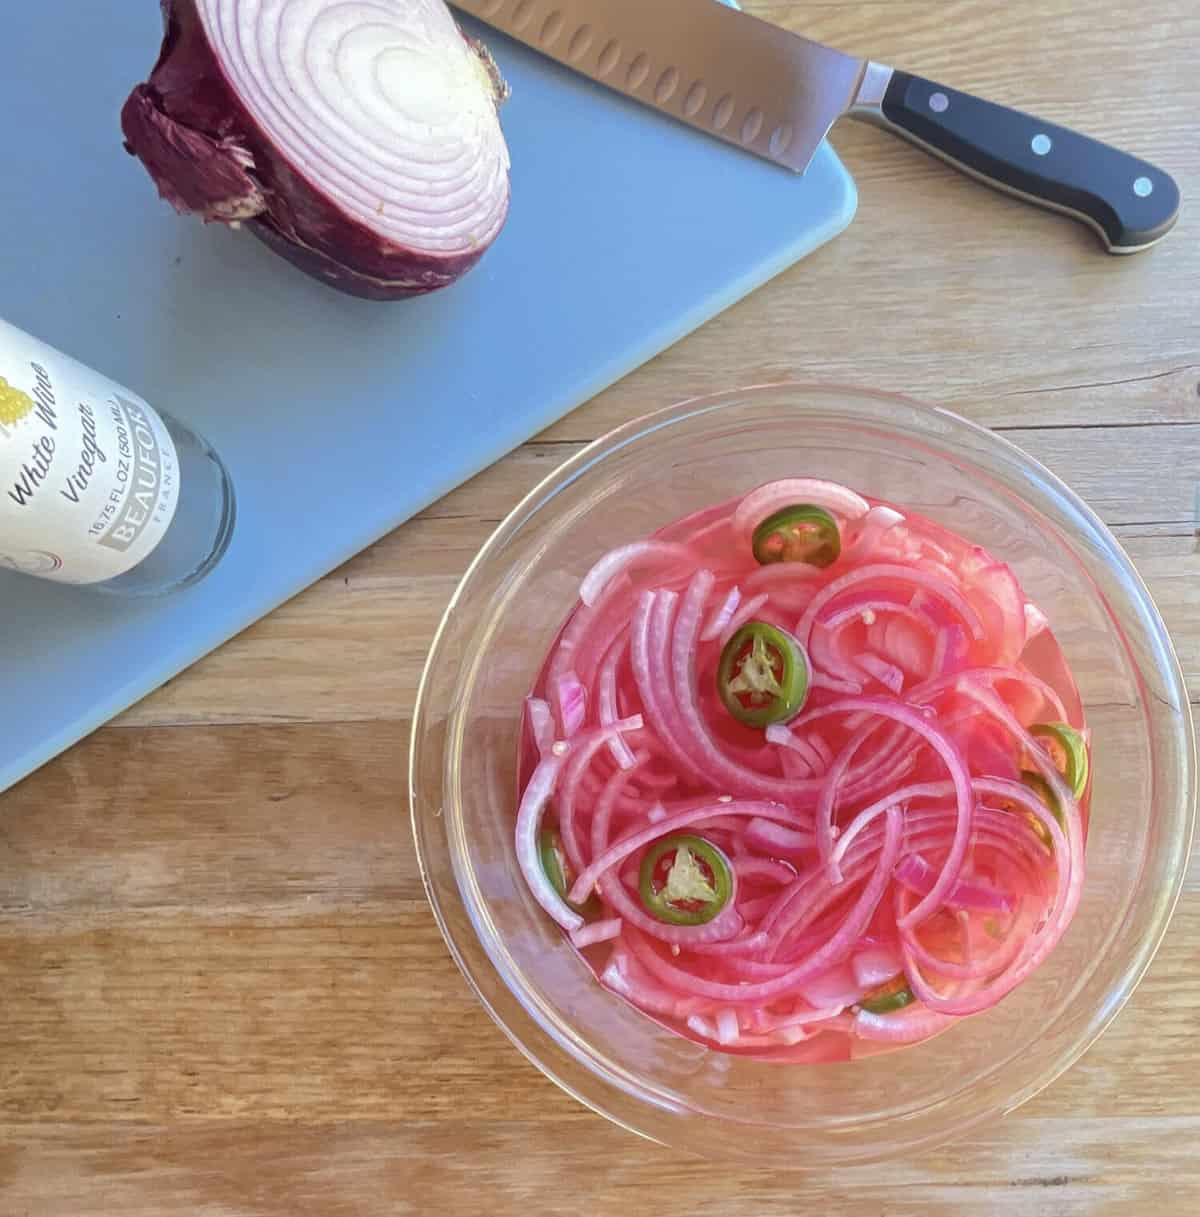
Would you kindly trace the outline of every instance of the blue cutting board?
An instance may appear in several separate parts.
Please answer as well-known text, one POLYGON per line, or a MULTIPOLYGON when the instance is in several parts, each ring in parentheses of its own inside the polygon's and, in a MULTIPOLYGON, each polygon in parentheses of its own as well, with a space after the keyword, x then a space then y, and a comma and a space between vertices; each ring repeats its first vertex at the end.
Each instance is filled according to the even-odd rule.
POLYGON ((856 209, 855 187, 831 149, 823 147, 802 180, 698 135, 481 29, 514 90, 502 117, 514 160, 512 213, 503 234, 476 269, 451 289, 419 300, 384 304, 348 299, 304 277, 248 235, 178 217, 158 199, 143 168, 121 150, 117 114, 130 86, 145 77, 157 53, 160 27, 154 0, 71 5, 68 37, 62 4, 18 4, 5 13, 0 96, 0 315, 111 376, 196 426, 222 454, 237 485, 239 520, 232 546, 218 569, 196 588, 152 603, 115 602, 87 591, 0 574, 0 715, 0 789, 4 789, 477 471, 841 231, 856 209))

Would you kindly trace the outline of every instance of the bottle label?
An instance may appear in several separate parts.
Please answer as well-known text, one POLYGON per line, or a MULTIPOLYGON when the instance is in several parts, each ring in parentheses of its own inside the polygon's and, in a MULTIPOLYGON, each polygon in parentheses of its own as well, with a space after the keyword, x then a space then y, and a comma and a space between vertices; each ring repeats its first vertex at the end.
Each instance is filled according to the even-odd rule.
POLYGON ((143 561, 162 540, 174 516, 180 494, 176 448, 160 417, 139 396, 0 320, 0 566, 75 585, 114 579, 143 561))

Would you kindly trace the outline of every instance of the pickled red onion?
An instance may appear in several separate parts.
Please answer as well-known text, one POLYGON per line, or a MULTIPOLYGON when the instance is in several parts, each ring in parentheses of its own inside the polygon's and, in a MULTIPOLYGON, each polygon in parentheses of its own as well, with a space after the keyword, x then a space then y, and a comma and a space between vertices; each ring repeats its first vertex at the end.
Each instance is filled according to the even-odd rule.
MULTIPOLYGON (((1028 728, 1039 721, 1071 721, 1066 708, 1080 704, 1048 625, 1005 564, 936 525, 819 480, 792 479, 703 511, 598 560, 529 700, 517 856, 535 899, 597 963, 598 978, 612 993, 715 1049, 787 1061, 838 1061, 920 1041, 1000 1001, 1044 960, 1070 924, 1082 888, 1086 804, 1075 799, 1028 728), (736 629, 773 624, 810 648, 808 702, 788 720, 753 729, 734 719, 715 687, 718 658, 736 629), (640 862, 651 848, 690 836, 718 851, 730 873, 707 918, 693 924, 664 921, 640 862), (825 507, 844 530, 841 554, 827 569, 790 561, 757 566, 748 541, 762 517, 800 501, 825 507), (565 901, 542 872, 538 846, 542 822, 555 818, 567 869, 565 901), (1057 816, 1019 776, 1022 765, 1038 774, 1057 803, 1057 816), (872 1000, 872 989, 891 994, 899 984, 909 989, 896 1009, 872 1000), (586 924, 575 909, 600 906, 586 924)), ((694 873, 667 885, 685 909, 716 896, 716 872, 694 873)))
POLYGON ((741 500, 733 515, 733 532, 740 539, 748 543, 756 525, 779 509, 796 504, 813 504, 847 520, 854 520, 866 515, 870 509, 870 504, 858 494, 841 485, 820 479, 794 478, 768 483, 752 491, 741 500))

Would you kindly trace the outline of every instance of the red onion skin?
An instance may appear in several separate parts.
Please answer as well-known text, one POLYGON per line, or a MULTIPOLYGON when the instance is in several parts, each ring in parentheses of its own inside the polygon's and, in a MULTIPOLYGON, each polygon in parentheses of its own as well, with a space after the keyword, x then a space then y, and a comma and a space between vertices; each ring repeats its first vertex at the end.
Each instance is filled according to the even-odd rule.
MULTIPOLYGON (((346 214, 302 171, 288 162, 244 105, 223 72, 193 0, 160 0, 164 22, 164 41, 148 81, 135 87, 120 111, 126 151, 142 160, 163 198, 179 212, 197 214, 207 222, 244 223, 265 244, 306 273, 350 295, 385 301, 423 294, 451 284, 477 263, 487 246, 456 254, 428 254, 397 244, 364 227, 360 221, 346 214)), ((487 50, 464 35, 464 39, 483 64, 499 105, 508 93, 487 50)))

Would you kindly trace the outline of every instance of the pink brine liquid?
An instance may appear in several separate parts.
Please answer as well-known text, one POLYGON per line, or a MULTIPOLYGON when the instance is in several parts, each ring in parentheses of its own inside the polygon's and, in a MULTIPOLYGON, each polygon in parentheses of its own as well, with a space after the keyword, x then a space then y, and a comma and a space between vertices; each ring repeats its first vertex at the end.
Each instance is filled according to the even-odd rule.
POLYGON ((721 1051, 780 1061, 843 1061, 921 1041, 994 1005, 1035 970, 1068 927, 1082 889, 1088 796, 1088 734, 1078 693, 1048 621, 1026 598, 1011 569, 975 544, 920 515, 819 479, 788 479, 689 516, 602 559, 586 579, 525 706, 516 833, 518 858, 532 892, 611 992, 670 1029, 721 1051), (835 554, 808 544, 836 532, 835 554))

